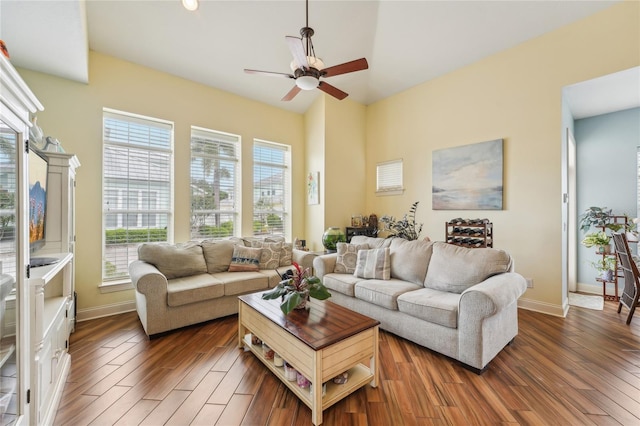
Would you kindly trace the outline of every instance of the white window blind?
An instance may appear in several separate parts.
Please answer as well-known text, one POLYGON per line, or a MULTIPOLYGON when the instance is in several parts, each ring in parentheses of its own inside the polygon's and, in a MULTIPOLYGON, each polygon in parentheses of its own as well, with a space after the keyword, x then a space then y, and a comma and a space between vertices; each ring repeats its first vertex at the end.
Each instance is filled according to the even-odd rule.
POLYGON ((254 139, 253 158, 254 163, 253 168, 254 173, 253 180, 253 200, 254 204, 253 217, 253 235, 271 235, 288 237, 290 227, 288 214, 291 194, 290 163, 290 151, 288 146, 254 139))
POLYGON ((235 235, 238 228, 237 223, 240 211, 239 170, 240 136, 200 128, 192 127, 191 132, 191 238, 195 239, 212 238, 221 238, 235 235))
POLYGON ((400 193, 403 191, 403 159, 398 160, 394 160, 381 163, 378 163, 376 169, 376 192, 380 195, 392 195, 400 193))
POLYGON ((172 212, 173 123, 109 110, 104 110, 103 118, 103 281, 122 279, 128 276, 128 264, 137 258, 137 247, 143 242, 163 242, 172 240, 172 212))

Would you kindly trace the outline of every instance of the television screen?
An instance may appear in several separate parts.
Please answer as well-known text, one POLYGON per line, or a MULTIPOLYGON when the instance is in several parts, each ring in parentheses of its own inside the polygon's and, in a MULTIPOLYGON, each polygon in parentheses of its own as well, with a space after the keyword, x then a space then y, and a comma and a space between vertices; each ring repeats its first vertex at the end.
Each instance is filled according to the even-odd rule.
POLYGON ((44 245, 45 241, 46 203, 47 180, 48 162, 40 155, 32 149, 29 152, 29 234, 30 250, 32 253, 44 245))

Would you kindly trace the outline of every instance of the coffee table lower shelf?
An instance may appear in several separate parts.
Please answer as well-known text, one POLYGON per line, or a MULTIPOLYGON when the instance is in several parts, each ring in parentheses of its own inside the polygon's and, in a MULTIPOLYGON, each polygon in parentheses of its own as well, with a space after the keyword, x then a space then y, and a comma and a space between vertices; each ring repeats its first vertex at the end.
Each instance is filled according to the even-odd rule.
MULTIPOLYGON (((324 410, 373 380, 374 376, 370 371, 369 367, 362 364, 357 364, 348 370, 348 379, 346 384, 339 384, 333 383, 330 379, 326 384, 326 392, 322 399, 322 410, 324 410)), ((286 379, 283 367, 276 366, 273 361, 264 357, 261 345, 255 345, 251 344, 251 334, 247 334, 244 338, 245 348, 247 348, 268 368, 306 405, 312 409, 312 397, 311 392, 312 386, 305 388, 298 386, 296 381, 290 381, 286 379)))
POLYGON ((310 311, 292 313, 287 317, 282 315, 278 302, 261 300, 259 295, 252 294, 239 297, 239 316, 238 343, 240 348, 247 348, 268 368, 306 405, 311 409, 311 420, 314 425, 321 425, 324 410, 368 383, 376 388, 378 379, 378 334, 379 322, 328 302, 313 306, 310 311), (252 335, 256 336, 296 370, 311 382, 308 388, 298 386, 297 381, 287 381, 284 368, 276 366, 273 361, 264 357, 262 345, 252 345, 252 335), (344 372, 348 372, 347 382, 343 384, 335 384, 332 379, 344 372), (322 391, 326 382, 326 392, 322 391))

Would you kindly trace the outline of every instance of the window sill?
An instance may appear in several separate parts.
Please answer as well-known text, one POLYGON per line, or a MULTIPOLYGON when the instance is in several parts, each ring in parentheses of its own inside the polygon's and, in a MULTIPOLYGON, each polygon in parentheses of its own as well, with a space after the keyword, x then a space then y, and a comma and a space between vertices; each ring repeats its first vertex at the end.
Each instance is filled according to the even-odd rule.
POLYGON ((376 191, 376 196, 385 196, 402 195, 404 191, 404 189, 397 189, 399 190, 381 191, 376 191))
POLYGON ((98 286, 100 293, 107 293, 123 291, 135 289, 130 279, 128 277, 127 279, 104 282, 98 286))

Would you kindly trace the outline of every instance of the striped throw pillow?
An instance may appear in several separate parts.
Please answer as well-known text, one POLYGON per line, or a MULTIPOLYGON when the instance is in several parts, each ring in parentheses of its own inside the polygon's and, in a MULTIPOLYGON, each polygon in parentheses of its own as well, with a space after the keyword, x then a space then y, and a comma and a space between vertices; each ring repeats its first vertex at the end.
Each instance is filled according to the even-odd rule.
POLYGON ((391 275, 390 258, 390 249, 387 247, 368 250, 359 250, 357 253, 357 258, 354 276, 360 278, 389 280, 391 275))

